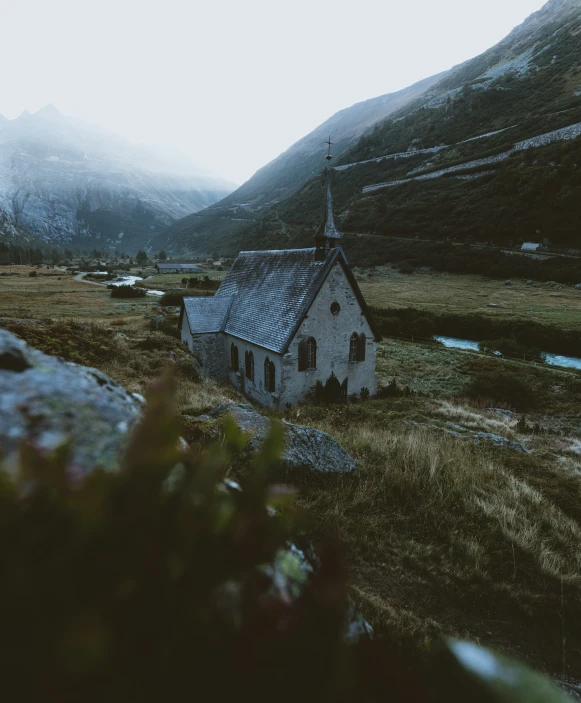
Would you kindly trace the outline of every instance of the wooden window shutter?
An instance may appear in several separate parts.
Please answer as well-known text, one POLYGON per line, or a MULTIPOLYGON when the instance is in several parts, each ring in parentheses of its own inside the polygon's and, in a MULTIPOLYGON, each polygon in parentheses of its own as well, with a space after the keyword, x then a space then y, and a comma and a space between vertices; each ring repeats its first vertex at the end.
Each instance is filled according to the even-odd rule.
POLYGON ((366 353, 366 337, 363 333, 359 335, 358 341, 357 358, 358 361, 365 361, 366 353))

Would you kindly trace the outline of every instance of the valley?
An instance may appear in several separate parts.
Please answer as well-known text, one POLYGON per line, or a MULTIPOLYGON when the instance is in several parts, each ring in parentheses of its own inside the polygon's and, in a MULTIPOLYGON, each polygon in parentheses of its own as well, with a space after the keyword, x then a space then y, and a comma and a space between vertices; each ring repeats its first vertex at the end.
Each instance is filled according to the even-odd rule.
MULTIPOLYGON (((350 591, 360 609, 378 631, 387 630, 415 646, 426 647, 441 634, 467 637, 504 650, 562 678, 560 600, 555 596, 563 587, 567 604, 567 676, 579 679, 581 616, 577 596, 580 565, 574 544, 579 540, 581 372, 526 364, 385 337, 378 350, 379 398, 335 406, 304 405, 270 414, 329 432, 357 459, 359 468, 353 475, 286 474, 285 479, 301 491, 298 503, 315 541, 331 528, 345 546, 350 566, 350 591)), ((77 362, 96 366, 132 392, 143 394, 168 365, 173 369, 176 386, 175 397, 186 439, 204 442, 211 434, 206 412, 223 402, 245 402, 236 390, 196 376, 176 335, 177 316, 174 308, 160 308, 159 298, 114 299, 108 289, 77 280, 65 271, 12 266, 1 279, 3 325, 38 347, 77 362), (162 315, 167 321, 163 332, 152 329, 150 319, 162 315)), ((403 275, 389 268, 357 273, 369 302, 386 310, 405 304, 421 310, 438 309, 503 316, 507 321, 548 319, 561 329, 579 328, 578 290, 529 289, 521 280, 508 287, 489 279, 469 276, 403 275), (504 307, 488 311, 487 300, 501 300, 504 307)), ((184 291, 179 274, 147 278, 142 285, 184 291)))

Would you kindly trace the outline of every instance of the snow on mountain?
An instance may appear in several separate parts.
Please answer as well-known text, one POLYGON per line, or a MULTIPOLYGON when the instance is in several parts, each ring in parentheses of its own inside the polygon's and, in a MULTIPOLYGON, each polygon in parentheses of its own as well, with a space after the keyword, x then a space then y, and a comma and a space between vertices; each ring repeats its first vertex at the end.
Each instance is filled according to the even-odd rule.
POLYGON ((26 111, 13 121, 0 117, 0 208, 14 225, 32 233, 46 242, 90 244, 97 240, 101 246, 117 244, 123 238, 123 248, 129 251, 146 246, 153 235, 161 231, 175 220, 205 208, 231 192, 234 185, 182 158, 154 147, 134 146, 126 139, 80 120, 63 116, 54 106, 49 105, 33 114, 26 111))

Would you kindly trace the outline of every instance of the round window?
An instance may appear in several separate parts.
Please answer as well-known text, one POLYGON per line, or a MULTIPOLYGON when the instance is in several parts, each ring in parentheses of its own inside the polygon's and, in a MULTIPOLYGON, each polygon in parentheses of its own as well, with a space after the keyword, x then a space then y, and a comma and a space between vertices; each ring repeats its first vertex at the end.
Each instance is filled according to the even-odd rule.
POLYGON ((338 315, 340 311, 340 307, 339 303, 335 301, 331 305, 330 310, 333 315, 338 315))

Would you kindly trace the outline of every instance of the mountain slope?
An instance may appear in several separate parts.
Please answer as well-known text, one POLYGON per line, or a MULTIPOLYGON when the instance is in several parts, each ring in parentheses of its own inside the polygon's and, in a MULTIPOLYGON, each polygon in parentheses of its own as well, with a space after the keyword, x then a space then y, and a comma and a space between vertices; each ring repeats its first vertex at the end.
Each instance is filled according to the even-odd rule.
MULTIPOLYGON (((24 113, 15 120, 0 119, 0 208, 2 220, 21 231, 29 232, 47 243, 116 246, 127 251, 133 251, 147 245, 152 236, 176 220, 211 205, 232 190, 233 186, 215 175, 153 149, 134 146, 122 138, 81 121, 63 116, 51 105, 34 114, 24 113)), ((2 230, 9 232, 8 224, 2 230)))
MULTIPOLYGON (((344 232, 440 239, 487 241, 502 244, 548 240, 556 246, 580 248, 578 224, 581 218, 581 73, 581 0, 552 0, 489 51, 455 68, 418 98, 375 125, 337 159, 334 189, 335 203, 344 232)), ((319 218, 321 196, 320 181, 314 178, 291 197, 260 214, 260 223, 242 228, 240 247, 308 244, 319 218)), ((175 224, 185 248, 201 249, 205 241, 192 227, 186 232, 180 222, 175 224)), ((212 242, 214 248, 236 249, 232 234, 212 242)), ((319 164, 323 165, 323 150, 319 150, 319 164)), ((208 217, 216 207, 202 213, 208 217)))
MULTIPOLYGON (((333 149, 334 155, 340 155, 355 145, 362 134, 373 125, 417 98, 441 79, 444 73, 423 80, 403 90, 371 99, 341 110, 256 173, 252 178, 227 197, 204 212, 201 218, 191 216, 180 222, 155 240, 157 246, 178 250, 184 245, 188 249, 188 239, 197 233, 206 241, 208 237, 208 218, 218 217, 224 223, 224 233, 229 234, 233 229, 246 227, 247 222, 253 221, 265 208, 290 196, 320 172, 325 141, 330 135, 334 144, 333 149)), ((213 222, 212 229, 220 239, 220 224, 213 222)))

